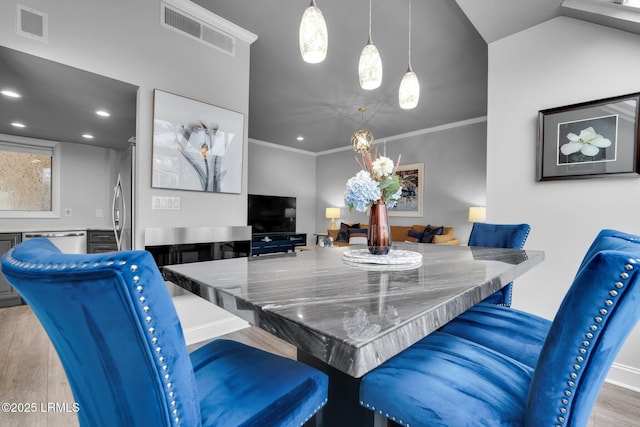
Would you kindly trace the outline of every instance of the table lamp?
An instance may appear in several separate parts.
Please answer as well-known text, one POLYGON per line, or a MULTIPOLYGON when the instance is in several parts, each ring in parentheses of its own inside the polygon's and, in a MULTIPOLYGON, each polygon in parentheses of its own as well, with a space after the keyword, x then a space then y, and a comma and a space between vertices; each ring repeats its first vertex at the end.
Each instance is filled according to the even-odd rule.
POLYGON ((474 206, 469 208, 468 221, 471 222, 485 222, 486 220, 486 207, 484 206, 474 206))
POLYGON ((336 207, 331 207, 333 208, 326 208, 325 211, 325 218, 330 219, 331 219, 331 221, 329 225, 329 230, 334 230, 338 229, 338 228, 335 221, 336 218, 340 218, 340 208, 336 207))

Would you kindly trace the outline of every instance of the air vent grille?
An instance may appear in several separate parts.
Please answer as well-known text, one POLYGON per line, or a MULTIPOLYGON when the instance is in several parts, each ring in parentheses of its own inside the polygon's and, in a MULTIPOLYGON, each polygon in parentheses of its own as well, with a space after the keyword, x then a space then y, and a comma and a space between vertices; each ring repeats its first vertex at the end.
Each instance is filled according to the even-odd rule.
POLYGON ((220 30, 178 9, 163 2, 162 5, 162 23, 163 25, 190 37, 197 39, 206 44, 230 55, 235 56, 235 38, 220 30))
POLYGON ((17 34, 28 37, 28 38, 46 42, 48 41, 48 15, 42 12, 17 4, 17 34))
POLYGON ((182 31, 196 38, 200 38, 202 25, 196 21, 191 19, 184 15, 168 7, 165 6, 164 23, 180 31, 182 31))

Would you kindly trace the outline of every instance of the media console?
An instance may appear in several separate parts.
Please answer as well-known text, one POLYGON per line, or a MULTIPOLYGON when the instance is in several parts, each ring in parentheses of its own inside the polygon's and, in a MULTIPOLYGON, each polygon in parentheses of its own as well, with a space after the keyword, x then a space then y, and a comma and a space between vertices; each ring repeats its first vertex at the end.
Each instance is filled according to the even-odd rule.
POLYGON ((306 246, 306 234, 286 233, 278 233, 252 234, 251 249, 251 254, 255 256, 259 255, 283 252, 285 253, 294 252, 296 246, 306 246))

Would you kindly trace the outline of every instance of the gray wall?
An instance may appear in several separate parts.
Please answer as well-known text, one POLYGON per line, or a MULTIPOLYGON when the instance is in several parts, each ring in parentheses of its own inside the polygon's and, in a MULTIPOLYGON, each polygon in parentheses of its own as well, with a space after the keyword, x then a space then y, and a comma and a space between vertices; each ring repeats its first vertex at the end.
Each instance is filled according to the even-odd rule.
MULTIPOLYGON (((397 139, 388 138, 386 145, 386 155, 395 161, 401 155, 400 164, 424 163, 423 217, 390 217, 390 225, 402 225, 425 224, 455 226, 455 234, 463 244, 467 242, 471 226, 468 222, 468 207, 485 204, 486 156, 486 121, 479 121, 468 125, 453 125, 449 128, 441 130, 427 130, 397 139)), ((360 213, 354 210, 351 213, 344 203, 345 182, 359 171, 359 167, 355 159, 355 154, 351 148, 318 156, 316 181, 317 193, 316 226, 318 231, 326 231, 329 221, 324 216, 325 207, 341 207, 341 221, 352 223, 356 222, 367 223, 368 219, 365 213, 360 213)), ((382 140, 373 145, 382 153, 383 149, 382 140)))
MULTIPOLYGON (((175 226, 246 225, 246 190, 247 186, 246 143, 243 152, 242 190, 240 194, 225 194, 167 190, 151 188, 151 169, 153 114, 153 88, 159 89, 242 113, 247 115, 249 87, 249 44, 238 39, 235 58, 161 26, 160 21, 160 0, 135 1, 67 0, 30 0, 28 6, 49 15, 49 40, 47 44, 18 36, 15 31, 16 1, 0 1, 0 39, 4 46, 139 86, 137 117, 137 129, 136 248, 144 247, 143 234, 146 227, 175 226), (152 195, 181 197, 181 209, 176 211, 151 210, 152 195)), ((245 120, 245 142, 248 126, 245 120)), ((83 194, 88 194, 89 188, 83 190, 83 194)))
POLYGON ((316 156, 312 153, 300 150, 294 150, 281 146, 249 140, 248 166, 249 172, 248 193, 255 194, 296 197, 296 232, 307 234, 307 244, 315 244, 314 234, 315 230, 316 194, 316 156))
MULTIPOLYGON (((533 227, 525 248, 545 250, 545 262, 516 280, 513 296, 514 307, 526 310, 551 319, 570 285, 580 262, 589 245, 600 229, 609 227, 640 235, 638 216, 640 209, 640 178, 608 178, 542 182, 535 182, 536 154, 536 130, 538 110, 637 92, 639 87, 636 70, 640 67, 640 36, 564 17, 559 17, 489 45, 489 81, 487 171, 487 219, 493 222, 527 222, 533 227), (594 58, 596 64, 605 64, 605 73, 576 68, 576 58, 594 58)), ((640 325, 630 335, 608 376, 612 380, 640 390, 640 325)))

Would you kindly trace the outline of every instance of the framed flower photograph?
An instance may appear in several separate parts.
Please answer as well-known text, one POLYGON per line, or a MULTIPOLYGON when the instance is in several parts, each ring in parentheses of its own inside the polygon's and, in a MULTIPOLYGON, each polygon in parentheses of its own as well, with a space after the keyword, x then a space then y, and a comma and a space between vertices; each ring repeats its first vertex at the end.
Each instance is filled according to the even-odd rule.
POLYGON ((207 192, 232 193, 241 194, 243 149, 244 141, 244 115, 240 113, 156 89, 154 95, 153 156, 152 165, 152 187, 207 192))
POLYGON ((388 209, 388 216, 423 217, 423 200, 424 188, 423 184, 424 172, 424 163, 415 163, 413 164, 400 164, 396 172, 399 178, 401 189, 401 195, 395 207, 388 209))
POLYGON ((537 163, 537 181, 628 175, 638 176, 640 151, 638 147, 640 99, 640 92, 601 100, 548 109, 539 111, 538 118, 537 163))

